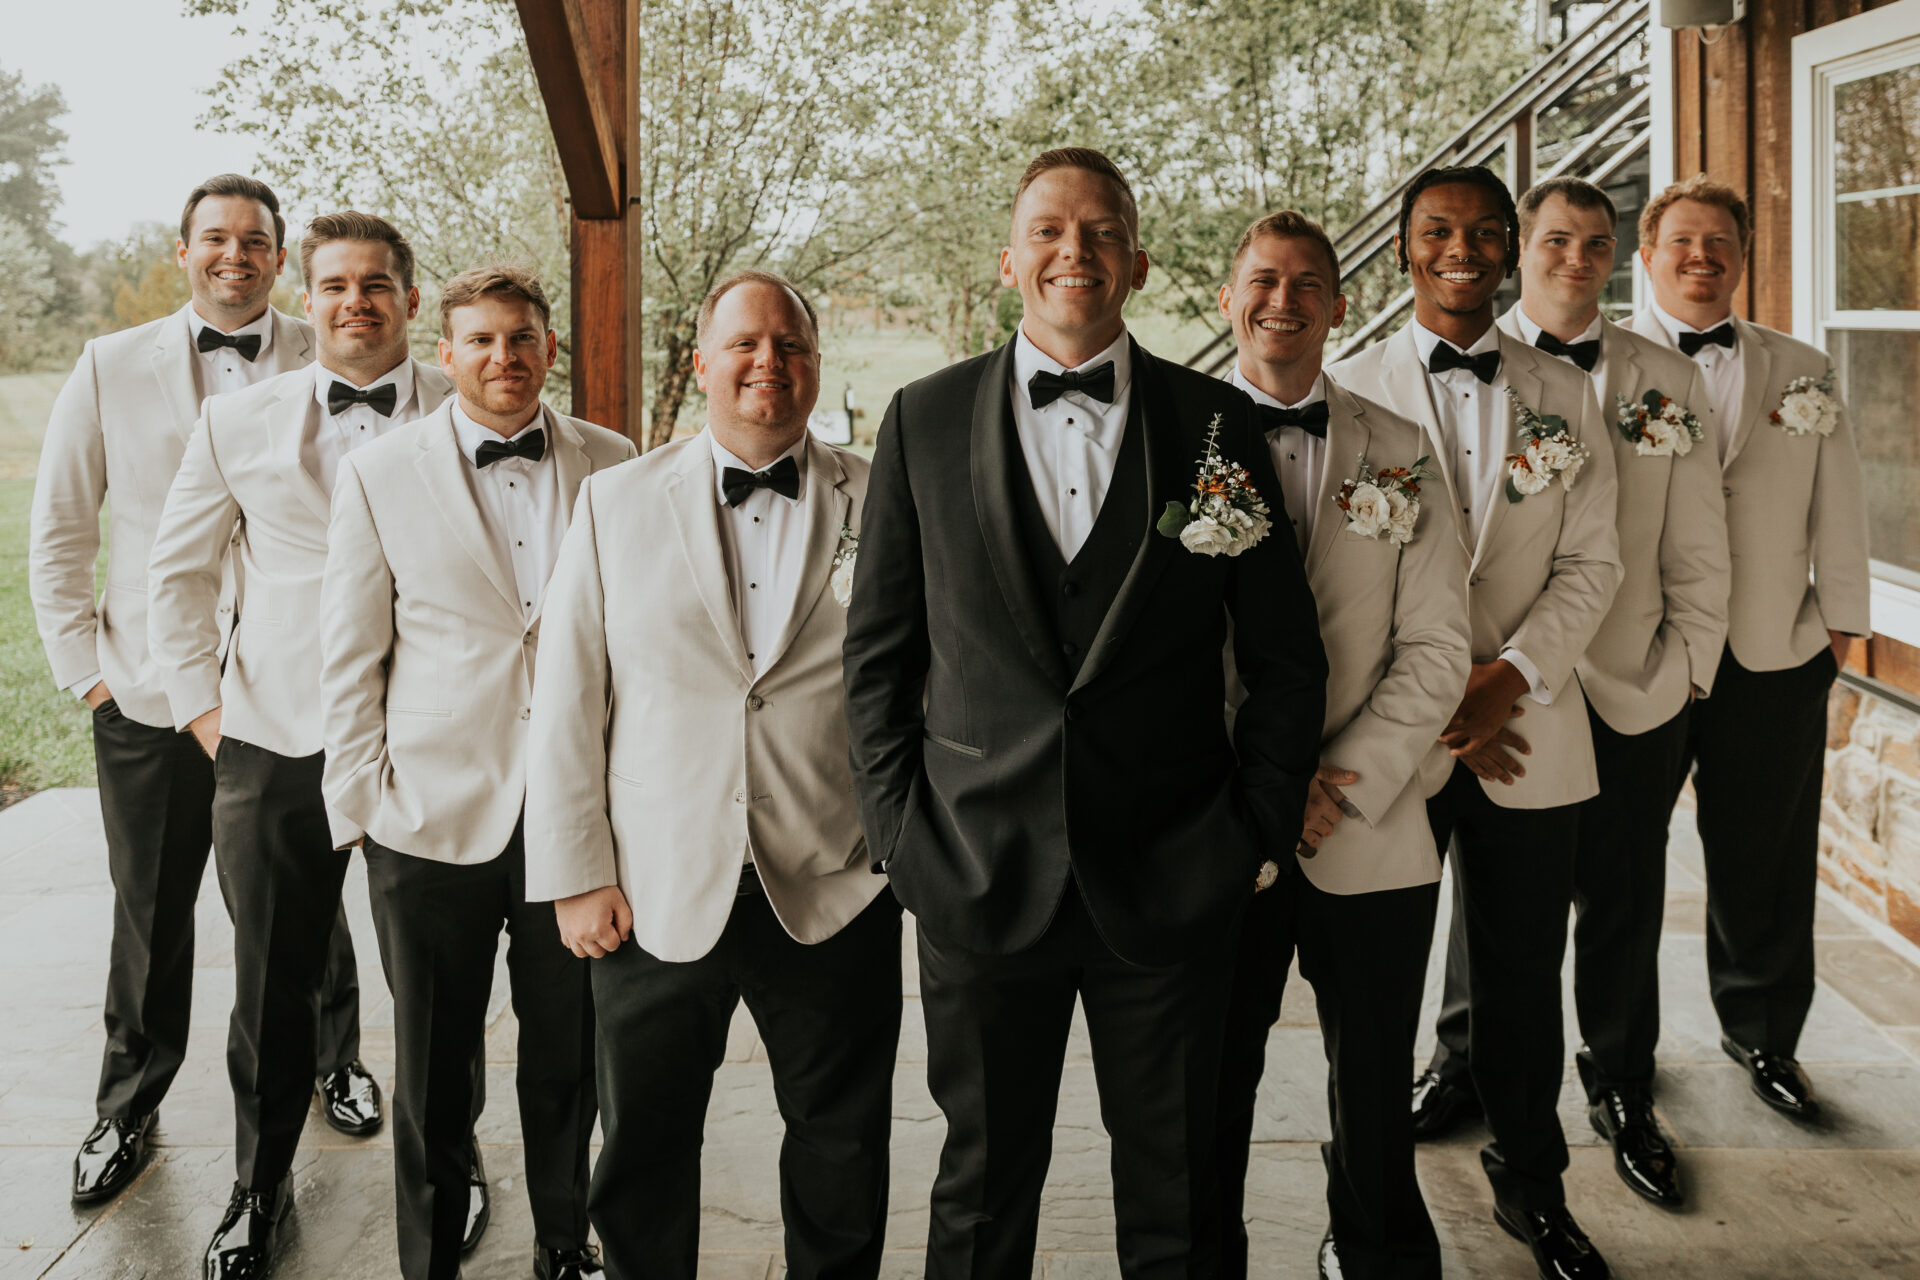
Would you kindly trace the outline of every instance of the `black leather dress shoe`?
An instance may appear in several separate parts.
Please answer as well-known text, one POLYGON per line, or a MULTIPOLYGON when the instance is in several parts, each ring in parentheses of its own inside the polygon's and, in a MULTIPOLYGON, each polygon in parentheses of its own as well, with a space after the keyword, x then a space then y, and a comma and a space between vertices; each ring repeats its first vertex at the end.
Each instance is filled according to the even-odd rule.
POLYGON ((1723 1035, 1721 1042, 1723 1050, 1746 1069, 1752 1090, 1761 1100, 1782 1113, 1799 1118, 1806 1118, 1817 1112, 1818 1106, 1807 1075, 1794 1058, 1761 1050, 1748 1050, 1723 1035))
POLYGON ((1608 1265, 1563 1207, 1546 1212, 1514 1210, 1496 1204, 1494 1218, 1504 1230, 1531 1248, 1540 1280, 1605 1280, 1611 1275, 1608 1265))
POLYGON ((1336 1242, 1330 1226, 1319 1245, 1317 1253, 1317 1273, 1320 1280, 1344 1280, 1336 1242))
POLYGON ((381 1093, 377 1082, 357 1059, 317 1080, 316 1085, 322 1101, 322 1110, 328 1125, 348 1136, 364 1136, 378 1131, 384 1122, 381 1093))
POLYGON ((535 1280, 583 1280, 587 1277, 602 1276, 603 1270, 598 1248, 588 1243, 576 1249, 555 1250, 536 1245, 534 1273, 535 1280))
POLYGON ((469 1199, 466 1224, 461 1245, 462 1254, 471 1253, 477 1246, 490 1220, 490 1198, 487 1179, 479 1149, 476 1143, 472 1145, 469 1175, 469 1199))
POLYGON ((1463 1120, 1478 1117, 1482 1112, 1480 1101, 1470 1083, 1454 1083, 1446 1080, 1429 1068, 1413 1084, 1411 1099, 1414 1137, 1417 1142, 1442 1136, 1463 1120))
POLYGON ((83 1142, 74 1160, 71 1199, 77 1205, 92 1205, 111 1199, 128 1186, 144 1165, 148 1151, 148 1137, 157 1113, 138 1117, 99 1120, 83 1142))
POLYGON ((1677 1159, 1654 1119, 1650 1096, 1642 1092, 1606 1090, 1589 1106, 1588 1113, 1593 1129, 1613 1146, 1616 1173, 1629 1188, 1644 1199, 1664 1207, 1679 1207, 1684 1199, 1677 1180, 1677 1159))
POLYGON ((275 1241, 280 1223, 292 1201, 290 1176, 272 1193, 251 1192, 237 1183, 225 1212, 204 1256, 202 1280, 263 1280, 271 1271, 275 1241))

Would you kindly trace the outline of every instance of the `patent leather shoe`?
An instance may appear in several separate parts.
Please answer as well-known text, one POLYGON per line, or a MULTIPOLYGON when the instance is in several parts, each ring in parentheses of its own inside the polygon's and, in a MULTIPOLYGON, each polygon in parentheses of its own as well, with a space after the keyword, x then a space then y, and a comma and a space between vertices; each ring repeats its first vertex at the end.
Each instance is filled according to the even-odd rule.
POLYGON ((1317 1253, 1317 1274, 1320 1280, 1343 1280, 1344 1273, 1341 1268, 1337 1246, 1331 1227, 1329 1227, 1320 1242, 1317 1253))
POLYGON ((148 1151, 148 1140, 157 1112, 143 1116, 99 1120, 83 1142, 74 1160, 71 1199, 75 1205, 97 1204, 112 1198, 129 1185, 144 1165, 148 1151))
POLYGON ((1763 1050, 1750 1050, 1723 1036, 1721 1042, 1724 1051, 1746 1069, 1752 1090, 1761 1100, 1782 1113, 1798 1118, 1806 1118, 1816 1113, 1818 1106, 1808 1077, 1795 1059, 1763 1050))
POLYGON ((357 1059, 316 1081, 325 1120, 335 1130, 350 1136, 364 1136, 378 1131, 383 1123, 382 1097, 378 1083, 357 1059))
POLYGON ((1606 1280, 1611 1275, 1609 1267, 1563 1206, 1544 1212, 1513 1209, 1496 1204, 1494 1216, 1499 1226, 1531 1248, 1540 1280, 1606 1280))
POLYGON ((1684 1198, 1678 1183, 1676 1156, 1654 1119, 1650 1096, 1643 1092, 1612 1089, 1602 1091, 1587 1109, 1593 1129, 1613 1146, 1616 1173, 1629 1189, 1652 1203, 1671 1208, 1681 1206, 1684 1198))
POLYGON ((476 1143, 472 1145, 469 1175, 469 1199, 466 1223, 461 1245, 462 1254, 471 1253, 477 1246, 490 1220, 490 1198, 487 1179, 479 1149, 476 1143))
POLYGON ((1441 1137, 1463 1120, 1480 1116, 1482 1112, 1480 1101, 1470 1082, 1458 1083, 1448 1081, 1429 1067, 1413 1083, 1411 1100, 1414 1138, 1417 1142, 1441 1137))
POLYGON ((604 1275, 603 1268, 597 1247, 587 1244, 574 1249, 556 1250, 536 1245, 534 1274, 536 1280, 581 1280, 604 1275))
POLYGON ((279 1225, 292 1200, 290 1176, 271 1193, 250 1191, 236 1183, 227 1208, 204 1256, 202 1280, 262 1280, 270 1273, 279 1225))

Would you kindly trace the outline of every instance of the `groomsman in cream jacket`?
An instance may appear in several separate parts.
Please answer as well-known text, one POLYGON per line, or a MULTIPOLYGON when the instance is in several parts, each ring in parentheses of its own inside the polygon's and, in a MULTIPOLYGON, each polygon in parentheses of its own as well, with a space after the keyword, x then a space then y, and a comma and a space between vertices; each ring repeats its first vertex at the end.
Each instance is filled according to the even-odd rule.
POLYGON ((892 1074, 901 1012, 901 913, 884 879, 871 874, 853 792, 841 662, 868 462, 815 440, 806 428, 819 383, 818 328, 810 303, 782 277, 750 270, 721 281, 700 307, 695 371, 708 398, 708 429, 583 483, 549 591, 527 769, 527 898, 554 901, 562 940, 591 963, 604 1143, 593 1177, 589 1209, 615 1280, 692 1280, 697 1266, 702 1128, 734 1008, 744 999, 766 1049, 787 1133, 779 1157, 788 1275, 796 1280, 877 1276, 886 1224, 892 1074))
MULTIPOLYGON (((142 1167, 155 1114, 186 1054, 192 991, 195 907, 211 842, 214 775, 204 751, 176 731, 158 671, 148 650, 146 568, 163 503, 205 400, 310 364, 314 346, 311 326, 272 308, 268 298, 284 262, 285 223, 274 191, 250 176, 222 173, 196 186, 184 205, 175 252, 193 297, 178 313, 89 341, 52 411, 36 475, 29 553, 30 592, 54 679, 89 705, 115 906, 104 1014, 107 1041, 96 1096, 97 1121, 75 1160, 71 1197, 78 1205, 105 1202, 127 1186, 142 1167), (95 576, 103 504, 109 509, 107 585, 96 601, 95 576)), ((345 918, 336 916, 316 1035, 325 1117, 343 1133, 369 1133, 382 1123, 378 1089, 359 1063, 358 975, 345 918)), ((230 584, 225 584, 220 615, 222 639, 230 619, 230 584)))
POLYGON ((1651 1094, 1659 1019, 1658 948, 1663 919, 1668 822, 1684 776, 1690 704, 1712 693, 1726 634, 1729 558, 1717 460, 1708 442, 1713 413, 1699 368, 1676 353, 1600 316, 1599 299, 1613 270, 1616 210, 1602 189, 1579 178, 1556 178, 1530 189, 1518 202, 1522 242, 1522 300, 1499 321, 1504 332, 1583 369, 1594 387, 1617 466, 1619 535, 1624 578, 1610 611, 1576 670, 1587 699, 1601 794, 1581 806, 1575 887, 1575 1001, 1584 1045, 1577 1058, 1593 1128, 1613 1145, 1616 1171, 1629 1188, 1654 1203, 1673 1208, 1683 1201, 1673 1151, 1654 1121, 1651 1094))
POLYGON ((456 1280, 465 1238, 468 1183, 479 1163, 468 1121, 477 1110, 473 1061, 482 1049, 498 937, 504 925, 519 1040, 516 1072, 538 1280, 576 1280, 601 1273, 587 1223, 588 1145, 594 1122, 593 1017, 586 962, 561 945, 551 908, 527 900, 522 828, 525 764, 543 595, 582 480, 635 456, 624 436, 547 409, 538 396, 558 349, 539 279, 511 267, 480 267, 455 275, 442 289, 440 363, 458 391, 430 415, 344 458, 334 489, 326 573, 321 599, 325 762, 322 784, 342 846, 361 836, 380 947, 396 1010, 395 1171, 400 1272, 408 1280, 456 1280))
POLYGON ((313 1011, 347 864, 321 793, 320 590, 326 555, 330 492, 342 458, 391 429, 437 408, 451 387, 442 373, 408 358, 407 322, 417 309, 411 246, 380 218, 350 211, 312 219, 300 247, 306 306, 319 347, 316 364, 207 402, 166 501, 149 563, 149 642, 174 722, 192 733, 214 762, 213 837, 220 884, 235 926, 236 991, 227 1063, 235 1096, 237 1182, 202 1264, 207 1280, 256 1280, 270 1269, 276 1228, 292 1196, 289 1176, 312 1091, 315 1060, 313 1011), (232 643, 222 659, 218 610, 222 565, 231 548, 237 580, 232 643))
POLYGON ((1653 291, 1653 304, 1633 320, 1638 334, 1693 359, 1703 374, 1712 412, 1707 446, 1719 464, 1732 568, 1727 637, 1711 699, 1695 706, 1688 742, 1706 870, 1708 974, 1725 1052, 1745 1067, 1755 1095, 1786 1115, 1807 1116, 1817 1109, 1812 1087, 1797 1061, 1797 1044, 1814 991, 1813 928, 1828 694, 1851 638, 1870 634, 1868 544, 1860 459, 1826 352, 1731 313, 1752 233, 1746 201, 1733 189, 1698 176, 1656 195, 1640 214, 1641 253, 1653 291))
POLYGON ((1243 922, 1227 1022, 1216 1144, 1224 1276, 1244 1280, 1250 1271, 1242 1207, 1257 1088, 1294 950, 1314 990, 1329 1060, 1332 1141, 1323 1146, 1332 1222, 1318 1249, 1322 1277, 1440 1277, 1439 1245, 1415 1175, 1413 1133, 1404 1093, 1438 898, 1441 863, 1427 818, 1418 767, 1458 706, 1470 666, 1466 551, 1420 426, 1337 385, 1320 369, 1327 335, 1345 318, 1337 255, 1322 227, 1290 209, 1259 218, 1241 237, 1219 305, 1237 340, 1237 362, 1228 379, 1255 400, 1309 580, 1330 665, 1324 743, 1299 841, 1275 850, 1243 922))
POLYGON ((1482 1152, 1501 1227, 1530 1246, 1541 1275, 1558 1280, 1599 1280, 1608 1268, 1566 1209, 1562 1179, 1568 1155, 1555 1105, 1564 1063, 1560 977, 1573 884, 1579 805, 1599 790, 1587 710, 1574 670, 1612 604, 1622 573, 1615 525, 1616 469, 1590 383, 1577 370, 1501 332, 1494 324, 1494 291, 1518 263, 1518 218, 1505 184, 1482 166, 1430 170, 1412 182, 1403 201, 1397 248, 1415 296, 1415 318, 1396 335, 1333 367, 1334 379, 1424 424, 1444 492, 1462 515, 1473 659, 1465 695, 1421 770, 1436 846, 1453 848, 1454 903, 1449 963, 1463 964, 1472 1008, 1468 1043, 1443 1041, 1414 1093, 1416 1133, 1438 1100, 1467 1090, 1482 1101, 1494 1140, 1482 1152), (1470 1074, 1448 1061, 1459 1048, 1470 1048, 1470 1074))

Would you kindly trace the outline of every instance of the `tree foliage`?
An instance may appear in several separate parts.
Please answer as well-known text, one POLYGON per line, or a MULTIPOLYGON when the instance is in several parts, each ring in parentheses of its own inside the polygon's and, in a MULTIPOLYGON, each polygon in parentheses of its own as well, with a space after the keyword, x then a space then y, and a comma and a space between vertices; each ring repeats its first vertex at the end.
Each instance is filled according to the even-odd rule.
POLYGON ((54 211, 60 198, 55 171, 67 136, 57 123, 66 110, 63 97, 55 86, 30 86, 23 76, 0 67, 0 372, 34 368, 49 358, 50 332, 64 317, 63 293, 73 274, 73 254, 55 235, 54 211))

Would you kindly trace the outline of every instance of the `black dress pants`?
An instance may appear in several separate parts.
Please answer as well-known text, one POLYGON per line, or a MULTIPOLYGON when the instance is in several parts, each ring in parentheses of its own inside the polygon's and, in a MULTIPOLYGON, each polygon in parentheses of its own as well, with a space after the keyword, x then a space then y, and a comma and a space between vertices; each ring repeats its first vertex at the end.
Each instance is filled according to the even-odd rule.
POLYGON ((1708 895, 1707 952, 1710 992, 1724 1033, 1743 1047, 1793 1057, 1814 990, 1813 925, 1817 883, 1817 845, 1829 692, 1839 668, 1829 649, 1796 668, 1759 673, 1740 666, 1729 649, 1723 654, 1711 697, 1694 705, 1690 741, 1708 895))
POLYGON ((744 999, 766 1050, 785 1133, 778 1159, 787 1274, 792 1280, 871 1280, 879 1273, 886 1232, 893 1075, 901 1014, 901 913, 887 889, 837 934, 817 944, 801 944, 788 935, 757 886, 738 897, 720 938, 705 956, 689 962, 661 961, 630 940, 589 965, 599 1035, 596 1053, 604 1144, 592 1175, 589 1212, 603 1247, 608 1280, 693 1280, 696 1274, 701 1203, 700 1158, 708 1104, 735 1007, 744 999))
POLYGON ((231 1018, 227 1058, 236 1111, 236 1162, 238 1182, 256 1192, 272 1192, 291 1169, 314 1089, 317 1068, 316 1035, 322 983, 328 969, 331 938, 341 919, 341 893, 349 854, 335 851, 320 789, 322 755, 288 758, 231 737, 222 739, 214 764, 213 839, 221 891, 235 928, 235 1003, 231 1018))
POLYGON ((488 862, 458 866, 389 850, 369 838, 364 845, 371 900, 385 973, 395 1004, 396 1070, 393 1104, 396 1210, 400 1271, 405 1280, 458 1280, 468 1203, 468 1173, 476 1099, 476 1059, 481 1055, 497 945, 503 925, 509 936, 507 964, 519 1034, 516 1081, 525 1156, 525 1181, 538 1244, 555 1250, 586 1244, 590 1136, 597 1112, 594 1079, 594 1024, 588 964, 562 945, 552 903, 527 902, 522 834, 517 828, 505 851, 488 862))
POLYGON ((1690 710, 1686 707, 1664 724, 1635 736, 1616 733, 1590 706, 1589 715, 1601 794, 1581 804, 1575 866, 1574 995, 1583 1046, 1577 1057, 1579 1073, 1590 1100, 1609 1090, 1643 1094, 1651 1088, 1660 1023, 1658 951, 1664 916, 1668 831, 1673 807, 1685 777, 1690 710))
MULTIPOLYGON (((98 1117, 122 1119, 148 1114, 160 1105, 185 1057, 190 1021, 195 933, 194 911, 213 836, 214 767, 191 735, 131 720, 110 697, 93 711, 93 734, 110 878, 116 893, 104 1014, 106 1041, 96 1098, 98 1117)), ((316 1027, 319 1072, 323 1075, 357 1058, 359 1049, 358 983, 351 940, 343 911, 336 916, 316 1027)))
POLYGON ((1565 1059, 1561 975, 1573 889, 1579 805, 1529 810, 1499 807, 1465 765, 1457 764, 1443 789, 1428 800, 1428 816, 1438 848, 1453 848, 1452 924, 1447 955, 1447 997, 1443 1003, 1433 1069, 1449 1080, 1469 1080, 1481 1100, 1493 1139, 1481 1153, 1496 1200, 1516 1210, 1545 1211, 1565 1204, 1561 1177, 1569 1158, 1556 1107, 1565 1059))
MULTIPOLYGON (((1279 1016, 1290 960, 1297 945, 1301 970, 1314 989, 1329 1067, 1327 1086, 1333 1138, 1322 1146, 1332 1227, 1345 1275, 1363 1280, 1437 1280, 1441 1273, 1438 1240, 1415 1175, 1414 1143, 1406 1090, 1438 897, 1438 883, 1373 893, 1337 895, 1318 890, 1303 874, 1294 874, 1254 897, 1243 921, 1227 1016, 1216 1139, 1223 1280, 1246 1280, 1250 1273, 1244 1205, 1250 1141, 1269 1031, 1279 1016)), ((1278 1259, 1267 1259, 1254 1273, 1275 1275, 1278 1259)))
POLYGON ((932 1195, 927 1280, 1002 1280, 1031 1273, 1042 1189, 1050 1159, 1058 1093, 1076 994, 1085 1010, 1103 1124, 1111 1137, 1114 1210, 1120 1271, 1129 1280, 1213 1275, 1218 1265, 1218 1209, 1213 1192, 1213 1131, 1233 934, 1204 956, 1166 967, 1144 967, 1120 959, 1103 941, 1071 880, 1053 919, 1034 946, 1012 955, 987 955, 945 943, 922 928, 918 936, 922 1000, 928 1029, 930 1089, 949 1126, 932 1195))

